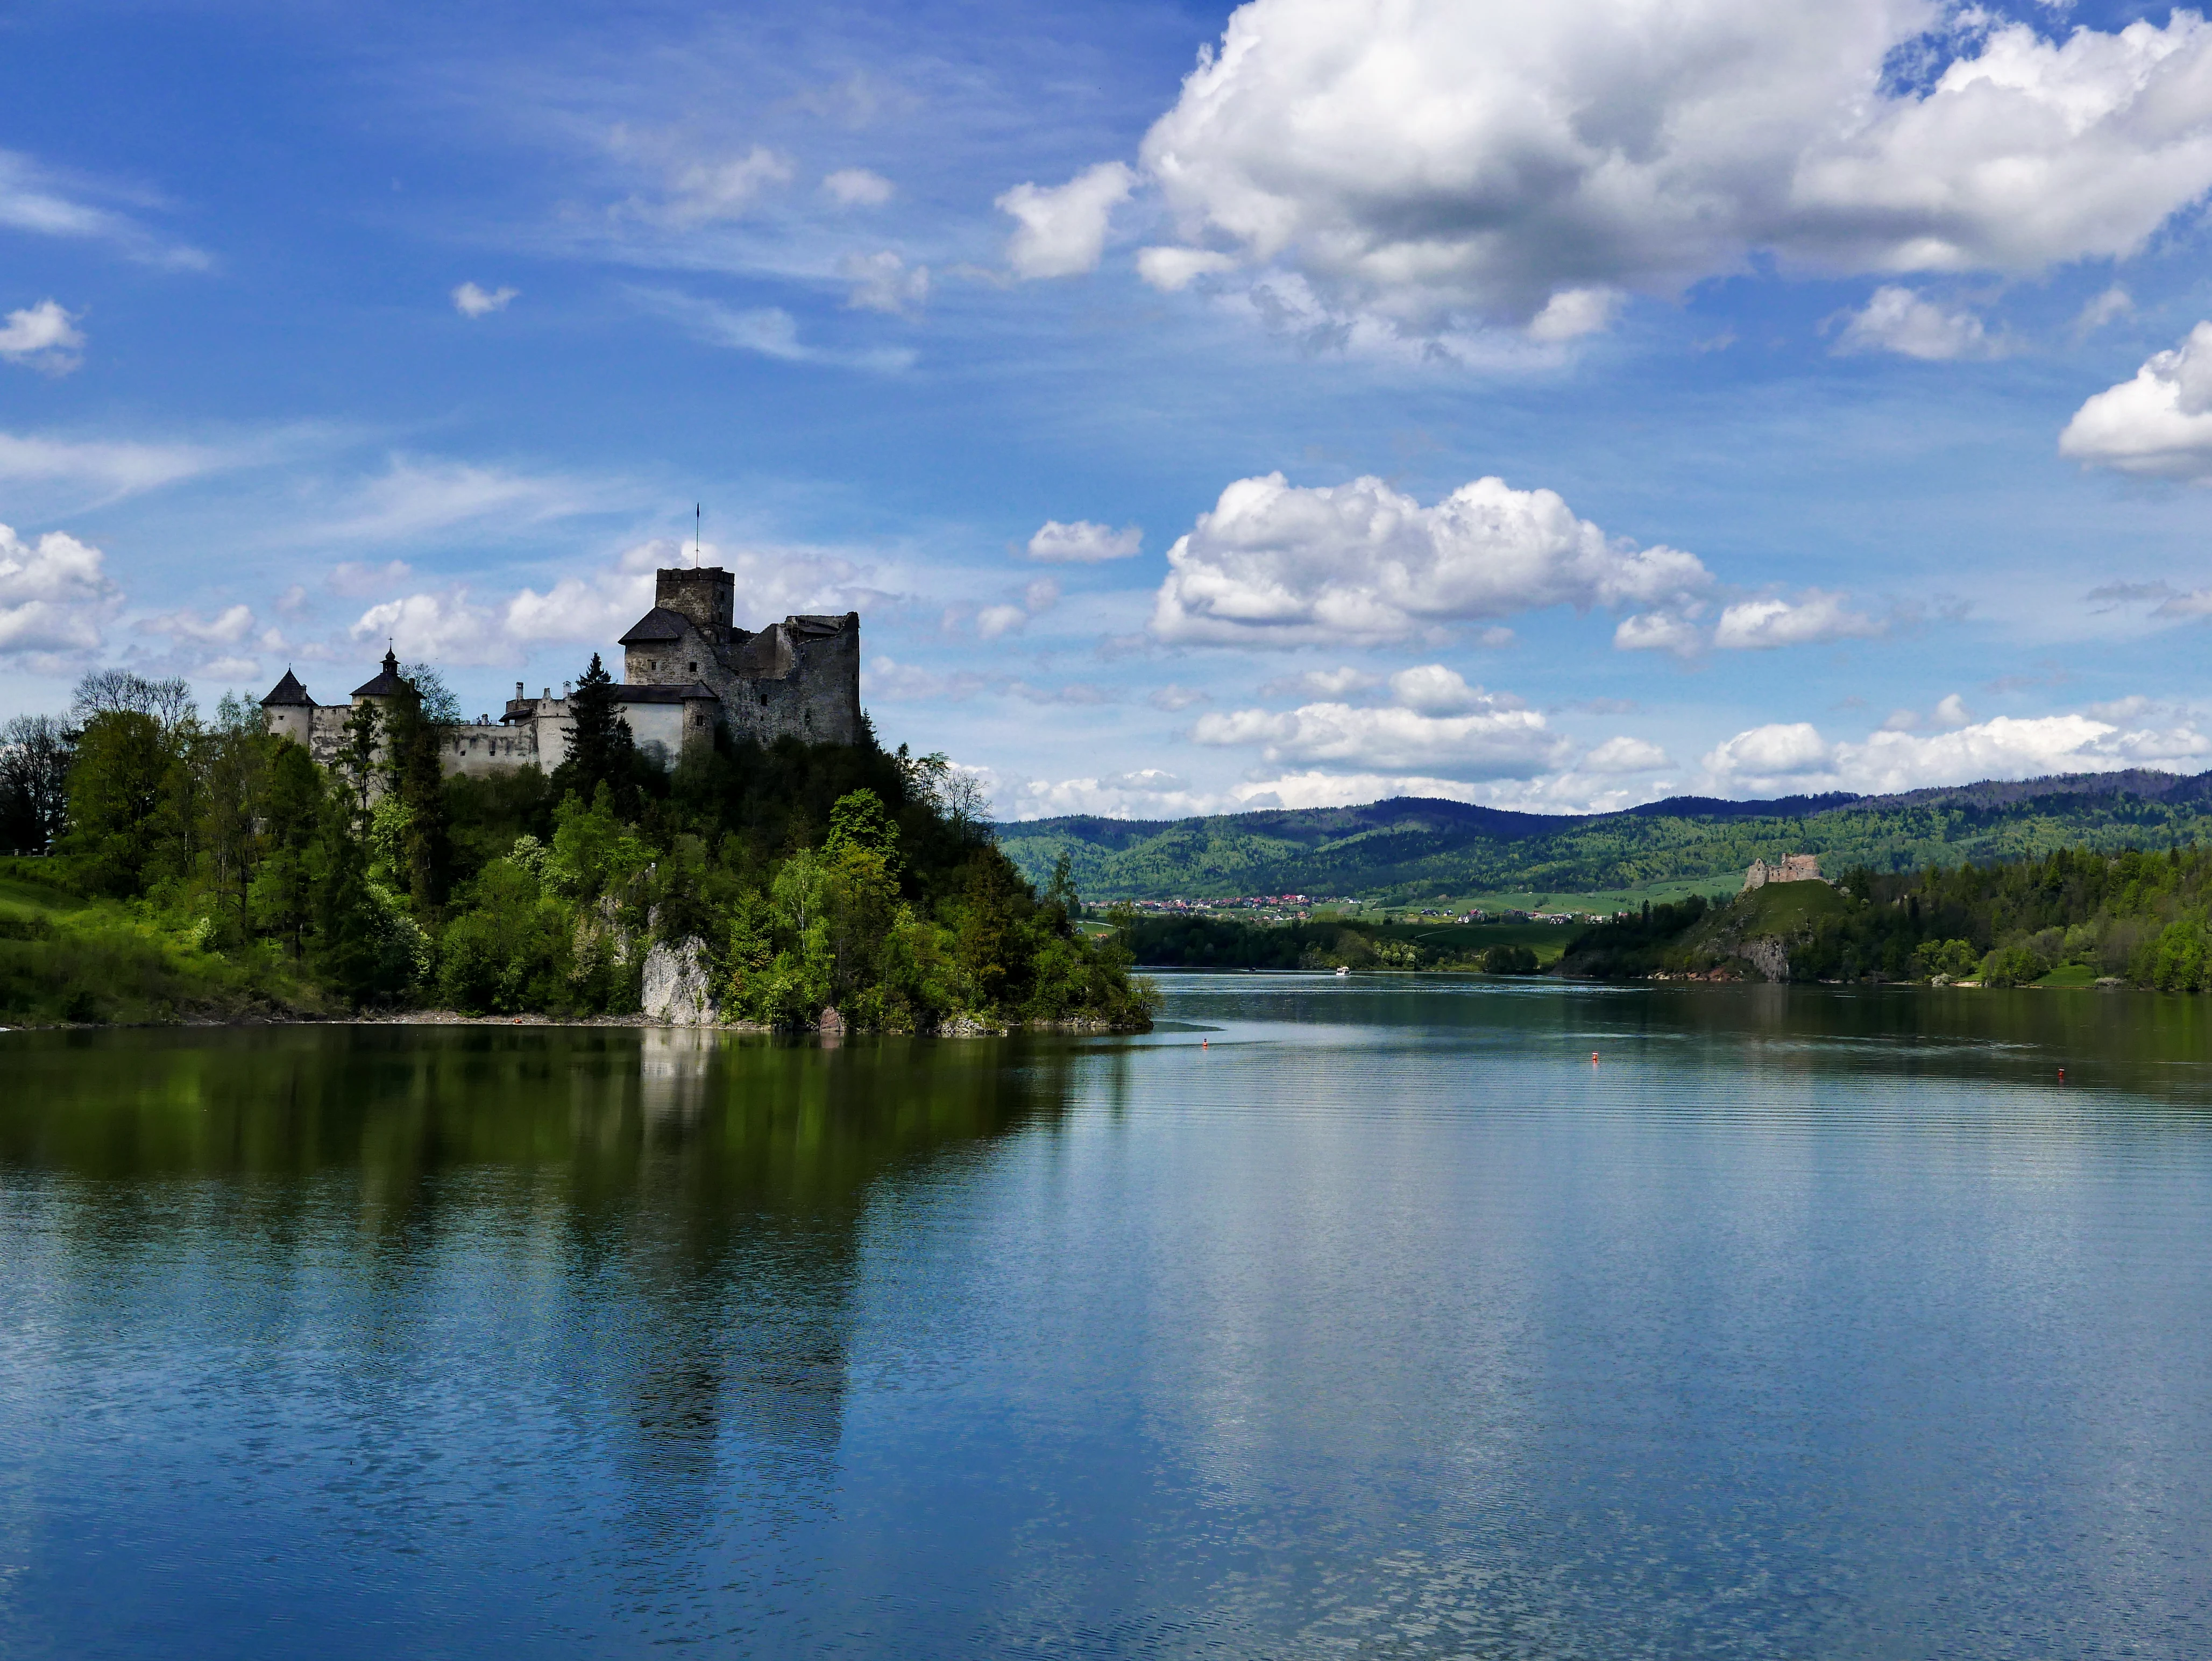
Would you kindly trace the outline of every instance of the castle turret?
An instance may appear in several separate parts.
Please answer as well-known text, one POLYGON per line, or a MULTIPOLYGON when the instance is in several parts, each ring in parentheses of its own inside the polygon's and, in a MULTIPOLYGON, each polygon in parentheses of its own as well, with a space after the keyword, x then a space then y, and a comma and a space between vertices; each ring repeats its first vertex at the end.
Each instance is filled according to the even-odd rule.
POLYGON ((388 700, 400 695, 408 683, 400 676, 395 652, 388 649, 384 657, 380 674, 354 691, 350 697, 356 705, 363 701, 388 700))
POLYGON ((678 612, 690 619, 706 637, 724 649, 734 621, 734 576, 722 567, 673 567, 659 569, 656 574, 655 606, 678 612))
POLYGON ((309 694, 289 668, 262 702, 265 732, 284 737, 305 746, 309 743, 313 728, 313 704, 309 694))

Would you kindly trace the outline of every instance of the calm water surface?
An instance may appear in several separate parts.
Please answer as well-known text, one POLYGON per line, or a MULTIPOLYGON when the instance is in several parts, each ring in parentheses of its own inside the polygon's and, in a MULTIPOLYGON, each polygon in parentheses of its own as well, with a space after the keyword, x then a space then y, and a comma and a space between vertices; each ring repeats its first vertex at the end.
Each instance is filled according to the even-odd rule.
POLYGON ((731 1655, 763 1656, 2178 1657, 2212 1654, 2212 1039, 2203 1001, 2124 995, 1537 985, 1241 976, 1168 979, 1170 1024, 1147 1039, 807 1045, 616 1030, 378 1028, 0 1035, 0 1652, 12 1658, 731 1655))

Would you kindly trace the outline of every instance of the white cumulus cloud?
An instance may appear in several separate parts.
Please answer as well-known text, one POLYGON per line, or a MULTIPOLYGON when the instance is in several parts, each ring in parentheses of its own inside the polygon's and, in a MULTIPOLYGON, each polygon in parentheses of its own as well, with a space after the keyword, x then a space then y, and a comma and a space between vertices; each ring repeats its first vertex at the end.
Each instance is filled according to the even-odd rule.
POLYGON ((0 655, 30 654, 35 661, 100 649, 103 626, 119 602, 119 591, 105 573, 102 551, 63 532, 46 532, 32 543, 23 541, 12 528, 0 524, 0 655))
MULTIPOLYGON (((1454 312, 1565 331, 1590 320, 1593 300, 1552 313, 1561 296, 1628 290, 1666 294, 1768 255, 1792 268, 1840 272, 2034 272, 2068 260, 2129 255, 2212 186, 2212 29, 2194 12, 2047 39, 2028 25, 1927 0, 1254 0, 1240 7, 1142 143, 1141 158, 1190 251, 1295 270, 1345 303, 1424 328, 1454 312), (1941 72, 1892 76, 1899 63, 1941 72)), ((1154 252, 1147 276, 1215 267, 1170 263, 1154 252)))
POLYGON ((1702 765, 1712 778, 1730 785, 1743 782, 1762 788, 1772 780, 1831 771, 1836 753, 1810 723, 1768 724, 1738 734, 1717 746, 1703 759, 1702 765))
POLYGON ((487 290, 473 282, 464 282, 451 291, 452 301, 456 310, 465 317, 477 318, 504 310, 520 293, 513 287, 503 287, 492 290, 487 290))
POLYGON ((79 315, 70 312, 50 297, 31 306, 8 312, 4 325, 0 325, 0 356, 50 374, 65 374, 79 366, 86 336, 76 326, 79 315))
POLYGON ((1180 292, 1200 276, 1219 274, 1235 270, 1239 263, 1231 256, 1214 251, 1158 246, 1139 250, 1136 264, 1140 276, 1152 286, 1166 292, 1180 292))
POLYGON ((1528 324, 1528 335, 1541 343, 1558 343, 1601 331, 1609 324, 1622 297, 1618 291, 1605 288, 1579 288, 1556 291, 1528 324))
POLYGON ((1607 739, 1593 748, 1578 763, 1579 771, 1606 774, 1615 774, 1647 772, 1672 765, 1663 748, 1645 740, 1621 734, 1607 739))
POLYGON ((1116 530, 1103 524, 1083 520, 1066 523, 1049 519, 1030 538, 1026 550, 1030 560, 1051 563, 1094 563, 1133 557, 1141 550, 1142 530, 1133 524, 1116 530))
POLYGON ((1428 715, 1459 714, 1489 706, 1495 700, 1480 688, 1470 686, 1458 672, 1441 664, 1415 666, 1392 675, 1389 681, 1393 702, 1428 715))
POLYGON ((1849 610, 1842 594, 1814 590, 1795 603, 1775 597, 1746 601, 1725 607, 1714 629, 1713 644, 1722 650, 1749 650, 1822 643, 1844 639, 1873 638, 1887 632, 1883 621, 1849 610))
POLYGON ((1267 762, 1389 773, 1414 772, 1471 779, 1529 777, 1562 766, 1571 745, 1516 698, 1468 686, 1456 673, 1439 665, 1428 665, 1393 676, 1394 706, 1365 708, 1337 702, 1316 702, 1280 713, 1255 709, 1202 715, 1190 730, 1194 742, 1214 747, 1255 746, 1267 762))
POLYGON ((2089 397, 2075 414, 2057 440, 2060 452, 2069 458, 2136 475, 2166 476, 2199 483, 2212 480, 2212 322, 2199 322, 2179 347, 2154 355, 2129 379, 2089 397))
POLYGON ((1834 349, 1838 355, 1879 350, 1928 361, 1941 361, 2001 356, 2005 343, 1988 333, 1979 316, 1962 308, 1948 308, 1903 286, 1887 284, 1876 289, 1862 310, 1847 313, 1834 349))
POLYGON ((1370 476, 1338 487, 1294 488, 1279 473, 1235 482, 1168 553, 1170 573, 1158 594, 1151 627, 1163 640, 1271 646, 1400 640, 1427 628, 1560 604, 1576 607, 1685 604, 1711 588, 1711 575, 1694 555, 1660 545, 1639 549, 1577 518, 1555 492, 1516 490, 1493 476, 1470 482, 1431 508, 1370 476))
POLYGON ((367 644, 386 640, 401 658, 441 664, 477 666, 511 662, 516 655, 511 642, 505 637, 497 612, 472 602, 466 589, 458 587, 444 593, 419 593, 383 603, 368 609, 349 631, 355 640, 367 644))
MULTIPOLYGON (((1735 795, 1844 790, 1882 794, 1991 778, 2013 779, 2147 767, 2173 770, 2202 768, 2212 754, 2212 740, 2185 723, 2165 727, 2132 726, 2083 712, 2033 718, 2000 717, 1925 733, 1886 727, 1857 742, 1828 743, 1808 723, 1770 724, 1737 734, 1703 758, 1706 788, 1735 795)), ((1939 721, 1965 714, 1963 706, 1950 699, 1936 711, 1939 721)))
POLYGON ((1025 182, 1000 195, 994 204, 1017 221, 1018 227, 1008 242, 1007 258, 1017 276, 1029 280, 1076 275, 1095 270, 1102 257, 1112 209, 1128 198, 1136 177, 1127 165, 1115 161, 1093 167, 1060 186, 1048 188, 1025 182))

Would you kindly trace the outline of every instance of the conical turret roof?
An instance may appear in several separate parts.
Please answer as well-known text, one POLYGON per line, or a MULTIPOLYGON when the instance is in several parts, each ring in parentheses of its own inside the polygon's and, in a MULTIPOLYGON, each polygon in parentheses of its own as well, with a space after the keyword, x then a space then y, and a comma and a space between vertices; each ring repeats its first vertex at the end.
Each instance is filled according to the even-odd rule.
POLYGON ((264 707, 280 706, 307 706, 312 707, 313 700, 307 690, 289 667, 283 676, 267 696, 261 701, 264 707))
POLYGON ((356 698, 368 697, 389 697, 400 695, 405 684, 398 672, 395 652, 388 650, 384 658, 380 674, 355 690, 351 695, 356 698))

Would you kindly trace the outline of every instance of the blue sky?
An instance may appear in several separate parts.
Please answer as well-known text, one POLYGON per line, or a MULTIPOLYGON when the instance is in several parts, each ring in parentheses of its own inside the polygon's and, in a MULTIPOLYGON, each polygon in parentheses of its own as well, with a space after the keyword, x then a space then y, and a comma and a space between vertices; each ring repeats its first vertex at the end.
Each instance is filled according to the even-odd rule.
POLYGON ((32 3, 0 19, 0 711, 59 708, 85 668, 114 662, 258 696, 289 664, 327 701, 367 676, 385 644, 442 665, 471 712, 574 674, 632 621, 704 503, 706 555, 738 572, 740 621, 858 608, 878 731, 981 771, 1006 815, 1085 810, 1147 816, 1413 792, 1574 811, 1676 792, 1869 789, 2125 766, 2212 767, 2203 661, 2212 467, 2212 334, 2203 201, 2212 186, 2212 32, 2192 14, 2144 8, 1561 0, 1552 7, 1262 0, 1237 11, 1161 6, 788 8, 32 3))

